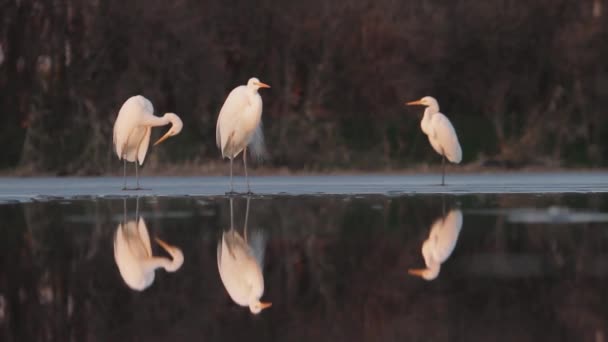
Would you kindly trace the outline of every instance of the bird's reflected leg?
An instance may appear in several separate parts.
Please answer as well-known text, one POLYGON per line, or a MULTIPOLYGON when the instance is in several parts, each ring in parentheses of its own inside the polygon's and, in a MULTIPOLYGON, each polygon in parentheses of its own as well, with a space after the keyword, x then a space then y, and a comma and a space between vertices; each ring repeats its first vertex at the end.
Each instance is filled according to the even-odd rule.
POLYGON ((126 169, 126 159, 123 158, 123 186, 122 190, 127 190, 126 169))
POLYGON ((233 207, 233 197, 230 197, 230 229, 232 229, 234 228, 234 224, 233 207))
POLYGON ((249 211, 250 203, 250 199, 251 199, 248 195, 246 203, 246 210, 244 226, 244 238, 245 242, 248 242, 247 234, 248 220, 249 211))
POLYGON ((247 152, 247 147, 245 147, 243 151, 243 157, 244 169, 246 178, 247 186, 247 194, 252 194, 250 187, 250 185, 248 175, 246 158, 247 152))
POLYGON ((127 218, 127 197, 123 198, 123 224, 125 224, 126 226, 127 218))
POLYGON ((445 184, 445 157, 443 154, 442 159, 442 180, 441 185, 444 186, 445 184))

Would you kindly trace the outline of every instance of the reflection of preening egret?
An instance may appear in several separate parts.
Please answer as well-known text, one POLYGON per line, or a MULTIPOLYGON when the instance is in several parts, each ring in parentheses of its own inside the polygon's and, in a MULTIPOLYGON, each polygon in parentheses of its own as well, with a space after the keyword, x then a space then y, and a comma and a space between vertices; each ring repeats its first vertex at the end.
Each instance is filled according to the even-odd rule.
POLYGON ((183 126, 181 119, 175 113, 167 113, 160 117, 153 115, 154 110, 151 102, 140 94, 129 98, 122 106, 120 110, 114 125, 113 140, 115 151, 119 158, 123 160, 124 189, 126 189, 126 161, 135 162, 136 169, 137 189, 139 189, 138 170, 138 166, 143 164, 148 149, 152 127, 163 126, 171 123, 171 126, 167 133, 155 142, 155 146, 170 137, 180 133, 183 126))
POLYGON ((421 129, 428 137, 430 143, 436 152, 442 155, 442 185, 445 185, 445 161, 446 157, 451 163, 460 163, 462 158, 462 152, 456 132, 449 119, 443 114, 439 112, 439 106, 437 101, 433 97, 427 96, 419 100, 406 103, 408 105, 422 105, 426 107, 421 123, 421 129))
POLYGON ((247 171, 246 154, 248 146, 253 157, 261 157, 264 149, 261 117, 262 113, 262 99, 258 92, 259 88, 270 88, 270 86, 261 82, 256 78, 251 78, 246 85, 239 86, 231 91, 222 107, 217 121, 216 132, 216 143, 222 154, 222 158, 230 158, 230 170, 231 192, 233 191, 232 170, 233 160, 242 150, 243 154, 243 161, 248 190, 250 192, 249 181, 247 171))
POLYGON ((412 269, 408 270, 408 274, 419 276, 427 280, 433 280, 438 276, 442 263, 446 261, 454 250, 462 225, 463 219, 461 210, 456 209, 449 212, 446 216, 436 220, 433 224, 428 239, 422 244, 422 253, 427 269, 412 269))
POLYGON ((230 199, 231 224, 231 228, 222 234, 222 238, 217 247, 217 257, 218 267, 221 279, 229 295, 235 303, 241 306, 248 306, 253 314, 257 314, 262 310, 271 306, 271 303, 260 302, 260 299, 264 292, 264 280, 262 271, 265 245, 265 238, 261 231, 254 231, 249 242, 247 234, 247 224, 250 198, 247 199, 247 209, 244 228, 244 237, 239 234, 235 229, 233 223, 233 198, 230 199))
POLYGON ((126 284, 131 288, 135 290, 142 291, 151 285, 154 280, 155 274, 155 270, 162 267, 169 272, 175 272, 180 268, 184 260, 183 254, 179 248, 172 246, 157 238, 155 239, 157 243, 171 255, 172 260, 164 257, 154 257, 152 253, 149 234, 144 220, 140 217, 138 221, 132 220, 119 224, 115 234, 114 243, 114 256, 121 275, 126 284))

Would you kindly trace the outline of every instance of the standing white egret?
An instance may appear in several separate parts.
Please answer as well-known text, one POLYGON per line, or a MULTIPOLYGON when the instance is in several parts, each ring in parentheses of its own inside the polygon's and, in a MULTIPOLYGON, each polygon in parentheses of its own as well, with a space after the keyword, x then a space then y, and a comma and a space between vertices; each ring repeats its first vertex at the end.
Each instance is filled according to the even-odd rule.
POLYGON ((450 162, 457 164, 461 162, 462 156, 462 152, 456 132, 449 119, 443 114, 439 112, 439 105, 435 98, 427 96, 419 100, 415 101, 407 102, 406 105, 422 105, 427 107, 424 112, 424 115, 421 122, 421 129, 428 137, 430 143, 437 153, 442 156, 442 180, 441 185, 445 185, 445 161, 446 157, 450 162))
POLYGON ((408 270, 409 274, 421 277, 426 280, 432 280, 436 278, 440 272, 441 264, 445 262, 454 250, 462 225, 463 219, 461 210, 456 209, 450 211, 447 215, 436 220, 432 225, 428 239, 422 244, 422 254, 427 268, 423 269, 412 269, 408 270))
POLYGON ((134 290, 142 291, 148 287, 153 283, 155 276, 155 270, 162 267, 169 272, 175 272, 182 266, 184 259, 182 252, 179 248, 170 245, 158 238, 155 238, 156 242, 171 255, 172 260, 164 257, 156 257, 152 255, 150 239, 145 222, 142 217, 139 217, 137 222, 134 220, 119 224, 115 233, 114 244, 114 257, 120 273, 125 283, 134 290))
POLYGON ((251 193, 247 171, 246 153, 248 148, 253 157, 261 157, 264 152, 264 144, 261 119, 263 103, 261 97, 257 91, 261 88, 270 88, 270 86, 261 82, 255 77, 249 79, 247 85, 238 86, 231 91, 221 109, 218 117, 216 129, 216 143, 222 154, 222 158, 230 158, 230 176, 231 192, 233 192, 233 159, 241 152, 243 152, 243 161, 248 191, 251 193))
POLYGON ((178 134, 182 131, 183 124, 180 118, 174 113, 167 113, 160 117, 155 116, 152 104, 149 100, 140 95, 136 95, 127 99, 121 108, 115 122, 113 132, 113 142, 117 156, 124 161, 123 169, 124 185, 123 190, 127 190, 126 183, 126 161, 135 162, 137 186, 135 190, 139 190, 138 166, 143 164, 148 149, 152 127, 164 126, 170 123, 171 125, 167 133, 155 142, 155 146, 170 137, 178 134))
POLYGON ((247 226, 250 198, 247 198, 247 208, 244 227, 244 238, 235 230, 233 222, 233 200, 231 197, 230 202, 231 225, 230 229, 222 234, 222 239, 218 242, 217 253, 217 258, 218 268, 222 282, 232 300, 240 306, 248 306, 252 313, 257 314, 262 310, 271 306, 273 304, 261 302, 260 299, 264 292, 264 280, 262 271, 264 255, 265 241, 265 237, 261 231, 254 231, 250 240, 248 240, 247 231, 247 226))

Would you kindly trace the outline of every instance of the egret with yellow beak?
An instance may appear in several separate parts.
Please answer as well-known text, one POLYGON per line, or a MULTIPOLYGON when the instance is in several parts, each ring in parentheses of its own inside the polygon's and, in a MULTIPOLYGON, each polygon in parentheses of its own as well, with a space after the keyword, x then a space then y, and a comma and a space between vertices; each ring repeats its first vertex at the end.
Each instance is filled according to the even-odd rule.
POLYGON ((460 144, 454 128, 448 118, 443 114, 439 112, 439 105, 435 98, 427 96, 415 101, 407 102, 406 105, 421 105, 426 107, 421 123, 421 129, 428 137, 430 143, 434 150, 442 156, 442 178, 441 185, 445 185, 445 161, 446 157, 451 162, 457 164, 461 162, 462 156, 462 152, 460 144))
POLYGON ((243 162, 248 192, 251 192, 247 170, 247 158, 246 154, 248 149, 254 158, 261 158, 265 152, 261 118, 263 105, 262 99, 258 92, 259 88, 270 88, 270 86, 259 81, 256 77, 249 79, 247 85, 242 85, 237 87, 231 91, 221 109, 218 118, 216 128, 216 143, 222 154, 222 158, 228 158, 230 161, 230 192, 233 193, 233 160, 239 153, 243 152, 243 162))
POLYGON ((113 132, 113 140, 115 151, 119 159, 123 161, 123 171, 124 183, 123 190, 127 190, 126 181, 126 161, 134 162, 136 167, 136 180, 137 186, 133 190, 140 190, 138 171, 138 166, 143 164, 148 150, 151 132, 151 128, 171 124, 170 130, 153 144, 156 145, 181 132, 183 124, 180 118, 175 113, 167 113, 160 117, 155 116, 152 104, 149 100, 140 95, 128 98, 121 108, 115 122, 113 132))

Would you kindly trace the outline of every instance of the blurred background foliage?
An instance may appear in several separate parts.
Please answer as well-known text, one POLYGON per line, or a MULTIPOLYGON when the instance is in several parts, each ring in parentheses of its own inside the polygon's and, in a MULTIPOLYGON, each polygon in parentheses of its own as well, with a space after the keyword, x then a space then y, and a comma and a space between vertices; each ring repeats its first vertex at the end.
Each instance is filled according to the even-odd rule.
MULTIPOLYGON (((433 94, 458 131, 464 152, 464 163, 474 166, 517 167, 599 167, 607 165, 608 117, 602 113, 608 101, 608 1, 604 0, 453 0, 346 0, 342 1, 144 0, 1 0, 0 5, 0 140, 3 149, 0 159, 0 170, 30 174, 103 174, 121 169, 112 151, 112 124, 121 105, 130 96, 141 93, 153 102, 157 116, 165 112, 177 112, 186 124, 182 134, 150 152, 147 168, 159 171, 170 165, 189 166, 200 172, 202 166, 220 162, 215 143, 215 120, 228 91, 255 75, 273 87, 262 93, 265 108, 263 118, 270 155, 265 166, 317 172, 345 169, 377 171, 439 163, 418 125, 422 110, 403 107, 405 101, 433 94)), ((163 128, 152 133, 159 137, 163 128)))

